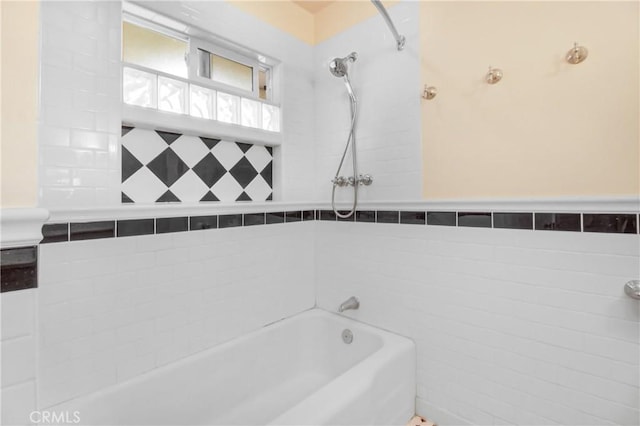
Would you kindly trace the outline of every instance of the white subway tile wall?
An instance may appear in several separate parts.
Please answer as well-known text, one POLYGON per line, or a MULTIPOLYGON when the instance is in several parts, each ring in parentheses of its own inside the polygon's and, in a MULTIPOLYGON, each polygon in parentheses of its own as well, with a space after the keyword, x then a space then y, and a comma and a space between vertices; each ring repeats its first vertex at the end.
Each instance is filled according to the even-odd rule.
POLYGON ((28 414, 36 408, 36 316, 36 289, 31 289, 2 293, 0 297, 1 310, 2 316, 0 342, 2 380, 0 388, 0 401, 2 408, 1 424, 5 425, 28 424, 28 414))
POLYGON ((349 296, 356 295, 361 302, 359 311, 349 311, 349 316, 412 338, 418 346, 417 412, 442 424, 639 425, 639 318, 639 305, 622 292, 623 283, 637 276, 640 265, 638 236, 494 229, 466 229, 450 227, 318 222, 316 236, 316 272, 317 304, 331 311, 349 296))
MULTIPOLYGON (((420 88, 424 82, 420 82, 419 20, 419 2, 401 2, 388 9, 389 14, 407 40, 405 50, 398 52, 394 40, 379 14, 356 25, 317 45, 314 50, 315 110, 315 136, 317 140, 315 187, 315 198, 324 201, 330 199, 332 189, 331 180, 334 176, 345 146, 350 126, 349 98, 343 81, 329 73, 329 61, 335 57, 343 57, 355 51, 359 57, 350 67, 351 82, 358 100, 358 125, 356 134, 359 172, 373 175, 373 185, 359 188, 359 200, 410 200, 422 198, 420 88)), ((351 187, 336 189, 336 200, 350 201, 353 196, 351 187)), ((347 177, 353 170, 348 156, 341 174, 347 177)))
POLYGON ((119 136, 121 121, 121 87, 120 42, 121 2, 94 1, 78 2, 42 2, 41 9, 41 66, 39 143, 40 167, 39 201, 42 206, 90 206, 114 204, 119 203, 119 136))
POLYGON ((38 311, 40 335, 39 380, 39 407, 45 407, 120 382, 314 306, 313 265, 313 222, 300 222, 295 224, 185 232, 168 234, 49 244, 41 245, 39 304, 38 311))

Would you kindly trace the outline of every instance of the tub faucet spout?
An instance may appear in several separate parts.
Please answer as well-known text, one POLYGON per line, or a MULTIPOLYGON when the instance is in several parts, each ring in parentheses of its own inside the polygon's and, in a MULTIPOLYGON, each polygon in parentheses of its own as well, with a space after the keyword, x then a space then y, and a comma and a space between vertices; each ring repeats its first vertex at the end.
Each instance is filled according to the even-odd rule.
POLYGON ((359 308, 359 301, 356 297, 352 296, 351 297, 342 303, 339 308, 338 311, 342 313, 346 310, 351 310, 351 309, 355 310, 359 308))

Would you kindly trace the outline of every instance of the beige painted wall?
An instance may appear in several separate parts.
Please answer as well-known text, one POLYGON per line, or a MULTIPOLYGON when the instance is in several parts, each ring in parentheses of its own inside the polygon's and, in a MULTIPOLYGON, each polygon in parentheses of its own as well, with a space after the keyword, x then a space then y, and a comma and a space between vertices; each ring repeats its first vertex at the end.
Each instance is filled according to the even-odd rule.
POLYGON ((1 26, 1 113, 2 119, 0 152, 1 156, 1 192, 0 203, 1 207, 31 207, 37 204, 37 127, 38 93, 38 63, 39 1, 8 1, 2 0, 0 4, 1 26))
POLYGON ((640 187, 639 148, 639 63, 638 2, 426 2, 421 5, 421 61, 423 82, 438 87, 439 93, 435 99, 422 104, 424 198, 463 198, 637 195, 640 187), (586 46, 590 53, 586 61, 577 65, 566 64, 563 57, 576 41, 586 46), (484 83, 483 78, 490 65, 504 70, 504 80, 493 86, 484 83))
MULTIPOLYGON (((315 27, 314 40, 316 44, 321 42, 377 14, 377 9, 373 6, 369 0, 339 0, 330 4, 315 14, 315 27)), ((400 0, 387 0, 382 2, 387 9, 396 4, 400 0)))
POLYGON ((244 0, 226 0, 231 4, 245 12, 255 16, 267 23, 286 32, 307 43, 313 45, 314 43, 314 18, 312 14, 289 0, 252 0, 248 1, 244 0))
MULTIPOLYGON (((323 41, 375 15, 377 11, 369 0, 338 0, 331 3, 314 14, 309 12, 290 0, 226 0, 230 3, 247 13, 251 14, 309 44, 314 45, 323 41)), ((382 3, 388 8, 400 0, 387 0, 382 3)))

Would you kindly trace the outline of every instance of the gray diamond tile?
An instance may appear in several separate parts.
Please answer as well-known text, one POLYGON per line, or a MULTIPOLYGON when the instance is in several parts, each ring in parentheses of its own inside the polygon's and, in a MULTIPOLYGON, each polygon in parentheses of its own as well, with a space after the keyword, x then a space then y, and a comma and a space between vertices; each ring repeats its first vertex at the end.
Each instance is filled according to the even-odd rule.
POLYGON ((210 188, 218 182, 225 174, 226 170, 218 160, 210 152, 197 164, 192 169, 199 178, 210 188))
POLYGON ((165 185, 170 186, 186 173, 189 169, 188 165, 178 157, 178 156, 172 149, 168 148, 150 162, 147 166, 165 185))
POLYGON ((229 171, 229 172, 236 181, 245 189, 249 184, 258 174, 257 170, 253 167, 246 157, 242 157, 229 171))

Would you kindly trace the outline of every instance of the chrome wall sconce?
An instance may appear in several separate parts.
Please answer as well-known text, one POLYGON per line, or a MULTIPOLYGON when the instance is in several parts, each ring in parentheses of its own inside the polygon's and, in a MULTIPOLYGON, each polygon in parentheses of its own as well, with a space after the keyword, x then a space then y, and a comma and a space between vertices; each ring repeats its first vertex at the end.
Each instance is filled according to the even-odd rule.
POLYGON ((574 43, 574 47, 568 51, 565 58, 568 63, 573 64, 578 64, 582 62, 586 59, 588 55, 588 51, 586 47, 580 46, 576 43, 574 43))
POLYGON ((496 68, 492 68, 490 65, 489 70, 485 76, 485 81, 489 84, 495 84, 499 82, 502 78, 503 74, 502 70, 496 68))
POLYGON ((424 89, 422 94, 422 98, 428 100, 434 99, 437 94, 437 88, 432 86, 427 86, 425 83, 424 89))

